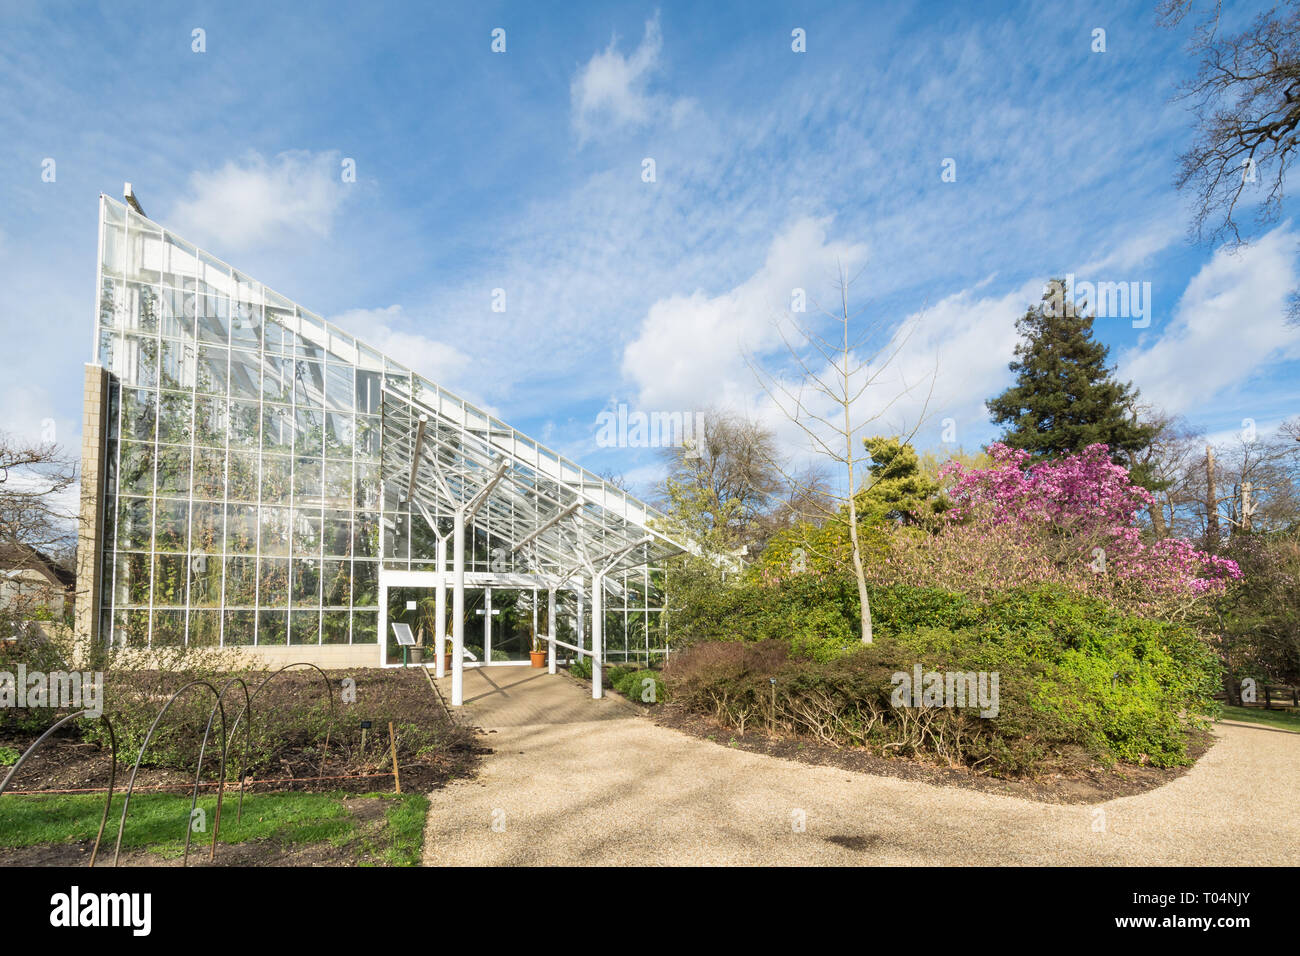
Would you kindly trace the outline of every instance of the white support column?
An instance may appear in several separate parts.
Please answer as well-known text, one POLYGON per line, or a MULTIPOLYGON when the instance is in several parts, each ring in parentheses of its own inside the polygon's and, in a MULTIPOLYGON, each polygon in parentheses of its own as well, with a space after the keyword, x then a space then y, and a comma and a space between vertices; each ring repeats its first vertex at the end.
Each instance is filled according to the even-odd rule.
POLYGON ((555 588, 548 588, 548 609, 547 613, 548 631, 548 671, 551 675, 556 673, 556 646, 554 642, 556 638, 556 592, 555 588))
MULTIPOLYGON (((576 646, 582 649, 585 645, 585 610, 583 590, 583 578, 579 575, 577 594, 577 623, 576 646)), ((584 653, 579 649, 577 660, 580 661, 584 660, 584 653)))
POLYGON ((454 514, 453 543, 453 641, 452 706, 459 706, 463 705, 464 626, 464 593, 465 579, 464 556, 465 528, 465 513, 463 508, 458 508, 454 514))
POLYGON ((380 659, 378 663, 381 666, 387 663, 388 619, 388 588, 384 580, 383 564, 381 560, 379 567, 379 591, 378 624, 379 631, 378 648, 380 659))
POLYGON ((603 596, 604 578, 602 574, 593 575, 591 608, 592 620, 592 643, 591 647, 592 663, 592 695, 595 700, 603 697, 603 596))
POLYGON ((435 605, 436 620, 435 631, 435 647, 436 653, 435 674, 437 678, 445 678, 446 622, 446 608, 447 538, 438 537, 436 551, 439 580, 436 588, 435 605))

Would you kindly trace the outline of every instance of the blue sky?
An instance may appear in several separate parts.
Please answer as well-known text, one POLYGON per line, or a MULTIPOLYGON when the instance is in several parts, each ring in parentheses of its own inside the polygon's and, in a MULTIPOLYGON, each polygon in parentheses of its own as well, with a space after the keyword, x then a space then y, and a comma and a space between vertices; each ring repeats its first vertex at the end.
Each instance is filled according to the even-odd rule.
MULTIPOLYGON (((1283 324, 1284 295, 1300 280, 1300 242, 1291 199, 1280 222, 1250 227, 1251 247, 1233 254, 1187 243, 1188 200, 1172 187, 1178 155, 1191 139, 1190 115, 1170 94, 1195 67, 1184 49, 1191 27, 1158 28, 1152 3, 1114 4, 464 4, 433 11, 420 4, 222 4, 61 6, 7 1, 0 19, 0 279, 9 293, 0 366, 0 427, 31 434, 52 417, 65 444, 76 448, 82 364, 91 356, 96 198, 132 182, 150 217, 591 468, 623 473, 643 491, 657 473, 654 451, 597 447, 597 413, 619 403, 651 412, 729 405, 774 423, 792 453, 801 446, 757 387, 743 355, 779 376, 785 369, 776 324, 796 286, 825 301, 837 259, 860 271, 852 303, 886 324, 917 323, 893 374, 911 386, 933 372, 936 392, 917 444, 938 447, 944 417, 968 450, 996 437, 981 402, 1007 386, 1015 321, 1052 275, 1151 284, 1151 324, 1136 330, 1128 318, 1098 318, 1097 333, 1146 398, 1217 436, 1253 418, 1263 431, 1299 411, 1300 331, 1283 324), (41 182, 43 159, 56 160, 56 182, 41 182), (792 52, 792 29, 805 30, 807 52, 792 52), (355 160, 358 181, 342 183, 343 160, 355 160), (491 51, 493 29, 505 29, 506 52, 491 51), (1106 30, 1106 52, 1092 52, 1093 29, 1106 30), (205 30, 206 52, 192 51, 193 29, 205 30), (496 288, 506 291, 506 312, 491 310, 496 288), (655 182, 642 181, 644 159, 655 160, 655 182), (956 181, 941 179, 945 159, 955 163, 956 181)), ((908 427, 920 408, 903 401, 881 423, 908 427)), ((1237 4, 1224 27, 1241 26, 1255 11, 1237 4)))

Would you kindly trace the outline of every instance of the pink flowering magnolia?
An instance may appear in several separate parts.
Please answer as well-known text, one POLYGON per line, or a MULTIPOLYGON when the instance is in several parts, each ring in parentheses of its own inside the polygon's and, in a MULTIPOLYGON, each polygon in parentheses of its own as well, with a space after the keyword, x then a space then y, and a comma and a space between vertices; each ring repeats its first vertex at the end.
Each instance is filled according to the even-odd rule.
POLYGON ((1141 540, 1136 514, 1153 502, 1150 493, 1130 480, 1128 470, 1110 461, 1106 445, 1096 444, 1063 459, 1030 463, 1029 453, 997 443, 987 449, 995 464, 989 469, 973 469, 951 461, 942 472, 957 479, 949 492, 955 506, 947 513, 950 521, 998 532, 1021 528, 1025 533, 1048 531, 1077 544, 1075 552, 1094 574, 1111 575, 1158 598, 1192 597, 1221 591, 1230 579, 1242 577, 1237 563, 1200 551, 1183 539, 1171 538, 1148 544, 1141 540))

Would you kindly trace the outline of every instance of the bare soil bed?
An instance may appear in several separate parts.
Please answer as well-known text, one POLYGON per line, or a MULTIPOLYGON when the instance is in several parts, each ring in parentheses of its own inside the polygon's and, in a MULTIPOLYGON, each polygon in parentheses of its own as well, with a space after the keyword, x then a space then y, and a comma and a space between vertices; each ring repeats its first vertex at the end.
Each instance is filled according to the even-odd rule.
MULTIPOLYGON (((652 716, 657 724, 725 746, 815 765, 830 766, 848 771, 1018 797, 1052 804, 1092 804, 1150 791, 1183 775, 1190 767, 1163 768, 1119 763, 1113 769, 1090 763, 1078 754, 1060 754, 1057 769, 1035 777, 1001 778, 979 773, 964 767, 949 767, 906 757, 881 757, 864 749, 836 748, 803 738, 774 736, 752 731, 742 735, 703 715, 687 712, 669 702, 654 709, 652 716)), ((1195 762, 1213 745, 1213 735, 1204 732, 1189 738, 1189 755, 1195 762)))
MULTIPOLYGON (((471 731, 450 720, 439 698, 420 674, 412 671, 357 671, 328 673, 339 725, 322 760, 318 742, 291 716, 324 700, 325 684, 318 672, 307 670, 286 672, 275 679, 254 701, 254 731, 274 737, 249 777, 247 792, 292 791, 343 791, 359 793, 393 788, 388 722, 397 728, 397 757, 403 790, 428 792, 455 778, 472 774, 483 749, 471 731), (356 703, 342 703, 340 682, 344 677, 356 681, 356 703), (361 721, 370 722, 364 751, 361 747, 361 721)), ((9 788, 14 791, 90 791, 107 787, 111 760, 108 750, 82 740, 79 730, 69 725, 26 762, 9 788)), ((151 766, 152 743, 135 781, 136 790, 193 787, 193 761, 187 769, 151 766)), ((37 729, 0 728, 0 746, 23 752, 58 715, 54 714, 37 729)), ((106 713, 113 718, 113 692, 140 691, 125 684, 155 680, 157 675, 140 674, 106 677, 106 713)), ((219 755, 219 730, 214 729, 205 764, 206 783, 213 783, 219 755)), ((116 787, 124 790, 137 753, 119 752, 116 787)), ((227 719, 232 723, 243 708, 243 692, 232 691, 226 698, 227 719)), ((237 772, 243 740, 241 729, 230 742, 229 760, 237 772)), ((202 724, 189 728, 195 758, 202 724)), ((266 675, 245 678, 254 691, 266 675)), ((149 702, 161 709, 166 695, 149 702)))

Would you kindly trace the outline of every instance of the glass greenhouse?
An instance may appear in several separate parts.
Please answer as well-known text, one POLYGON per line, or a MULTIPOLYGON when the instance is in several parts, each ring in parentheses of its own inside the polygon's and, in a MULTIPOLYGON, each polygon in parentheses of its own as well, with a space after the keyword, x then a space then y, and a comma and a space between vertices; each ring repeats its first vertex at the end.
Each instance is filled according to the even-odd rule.
POLYGON ((195 644, 242 648, 253 654, 325 664, 402 664, 393 623, 405 623, 430 646, 450 638, 455 702, 459 703, 461 666, 526 664, 535 645, 555 653, 591 654, 594 660, 648 658, 664 649, 662 563, 682 547, 662 535, 655 510, 164 229, 128 206, 101 195, 95 359, 87 368, 80 573, 93 579, 89 609, 77 622, 81 639, 131 647, 195 644))

